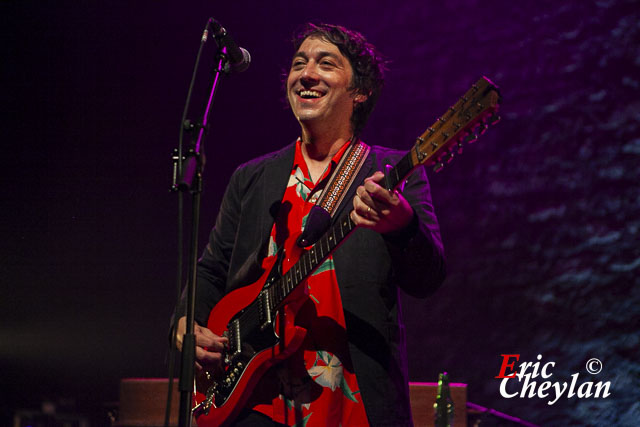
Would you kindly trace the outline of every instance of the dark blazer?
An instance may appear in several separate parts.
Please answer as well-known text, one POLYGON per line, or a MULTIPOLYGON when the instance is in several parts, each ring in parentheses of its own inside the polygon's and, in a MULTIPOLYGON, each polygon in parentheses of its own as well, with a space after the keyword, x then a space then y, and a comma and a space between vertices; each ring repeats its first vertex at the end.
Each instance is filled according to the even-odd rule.
MULTIPOLYGON (((411 425, 404 334, 399 301, 398 289, 419 297, 426 296, 443 282, 445 274, 443 253, 438 224, 432 207, 429 187, 424 169, 419 167, 407 180, 403 194, 416 213, 411 225, 401 232, 382 236, 372 230, 357 228, 333 254, 334 263, 344 309, 350 353, 366 411, 371 425, 411 425)), ((227 188, 208 244, 198 265, 198 282, 196 300, 196 322, 206 326, 211 308, 229 291, 256 281, 261 273, 260 262, 264 255, 267 241, 293 165, 295 145, 291 144, 283 149, 242 165, 234 173, 227 188)), ((404 153, 374 145, 355 182, 359 184, 377 170, 383 170, 385 163, 394 164, 404 153)), ((354 184, 347 195, 341 211, 352 208, 351 201, 358 185, 354 184)), ((333 218, 339 218, 340 210, 333 218)))

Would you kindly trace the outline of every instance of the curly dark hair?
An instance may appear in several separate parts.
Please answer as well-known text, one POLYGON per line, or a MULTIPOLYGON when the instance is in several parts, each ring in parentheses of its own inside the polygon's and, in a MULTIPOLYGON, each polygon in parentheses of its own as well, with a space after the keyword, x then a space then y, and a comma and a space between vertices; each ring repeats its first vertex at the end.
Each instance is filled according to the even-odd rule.
POLYGON ((334 44, 349 61, 353 70, 352 83, 350 90, 367 96, 366 101, 356 104, 351 119, 353 131, 356 136, 361 132, 378 99, 384 83, 384 72, 386 68, 386 61, 374 46, 366 41, 362 34, 337 25, 306 23, 294 36, 292 41, 296 53, 306 38, 318 38, 334 44))

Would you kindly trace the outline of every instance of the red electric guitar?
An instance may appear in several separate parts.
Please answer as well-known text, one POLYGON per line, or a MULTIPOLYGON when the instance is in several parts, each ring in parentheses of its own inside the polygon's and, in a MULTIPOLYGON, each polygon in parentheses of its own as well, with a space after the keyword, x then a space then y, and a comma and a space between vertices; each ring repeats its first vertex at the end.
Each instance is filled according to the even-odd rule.
MULTIPOLYGON (((260 279, 252 284, 238 289, 226 295, 211 311, 207 327, 215 334, 228 337, 229 343, 222 368, 217 372, 200 374, 196 382, 193 411, 199 427, 210 427, 224 425, 232 421, 244 407, 250 394, 262 376, 269 368, 293 354, 303 342, 306 330, 294 324, 296 313, 306 299, 306 286, 298 286, 322 264, 337 247, 356 227, 347 212, 309 249, 300 249, 298 253, 281 254, 268 265, 260 279)), ((497 87, 485 77, 479 80, 441 117, 418 138, 413 148, 394 167, 387 169, 387 187, 395 189, 419 165, 433 165, 437 172, 452 158, 455 152, 461 152, 464 142, 472 142, 486 130, 488 124, 495 124, 499 119, 497 112, 501 98, 497 87)))

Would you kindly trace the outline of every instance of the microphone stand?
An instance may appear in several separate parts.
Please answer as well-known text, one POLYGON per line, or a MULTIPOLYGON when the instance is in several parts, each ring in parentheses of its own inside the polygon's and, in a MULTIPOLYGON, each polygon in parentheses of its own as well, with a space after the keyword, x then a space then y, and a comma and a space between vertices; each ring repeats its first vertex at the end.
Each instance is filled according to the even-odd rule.
MULTIPOLYGON (((180 209, 182 204, 181 193, 190 192, 192 197, 191 243, 189 255, 189 269, 187 285, 186 330, 183 340, 181 371, 179 383, 180 398, 179 427, 190 427, 192 418, 192 401, 194 385, 195 341, 194 329, 195 311, 196 273, 197 264, 199 219, 202 186, 202 177, 205 159, 203 142, 208 129, 208 119, 221 74, 229 72, 229 60, 226 47, 219 48, 209 87, 209 95, 203 109, 201 122, 193 123, 183 117, 183 130, 191 133, 191 146, 186 155, 182 155, 182 136, 177 154, 174 158, 174 177, 178 182, 173 184, 172 190, 180 192, 180 209)), ((206 41, 209 30, 205 29, 203 36, 202 43, 206 41)), ((179 261, 179 277, 181 274, 181 261, 179 261)), ((180 314, 176 313, 176 320, 180 314)), ((181 211, 178 217, 182 218, 181 211)), ((189 98, 191 93, 190 87, 189 98)))

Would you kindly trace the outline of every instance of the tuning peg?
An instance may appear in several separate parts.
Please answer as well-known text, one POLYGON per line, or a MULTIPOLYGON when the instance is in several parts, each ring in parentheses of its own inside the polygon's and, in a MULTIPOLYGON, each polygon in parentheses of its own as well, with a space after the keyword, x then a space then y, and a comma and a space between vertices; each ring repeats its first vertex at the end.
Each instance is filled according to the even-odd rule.
POLYGON ((443 169, 444 165, 445 164, 441 161, 440 161, 436 163, 433 168, 434 172, 438 173, 439 172, 443 169))
POLYGON ((458 154, 462 154, 464 146, 462 142, 463 141, 458 141, 456 146, 457 148, 457 152, 458 154))
POLYGON ((452 149, 447 153, 446 153, 443 160, 449 163, 452 161, 455 154, 454 150, 452 149))
POLYGON ((501 118, 497 113, 493 113, 488 119, 488 123, 493 126, 494 125, 498 123, 501 119, 501 118))
POLYGON ((470 144, 474 142, 478 139, 478 135, 475 133, 470 133, 463 138, 463 142, 468 143, 470 144))
MULTIPOLYGON (((477 132, 478 135, 483 135, 486 131, 488 127, 488 125, 483 121, 484 122, 480 122, 477 132)), ((477 140, 477 137, 476 138, 477 140)))

